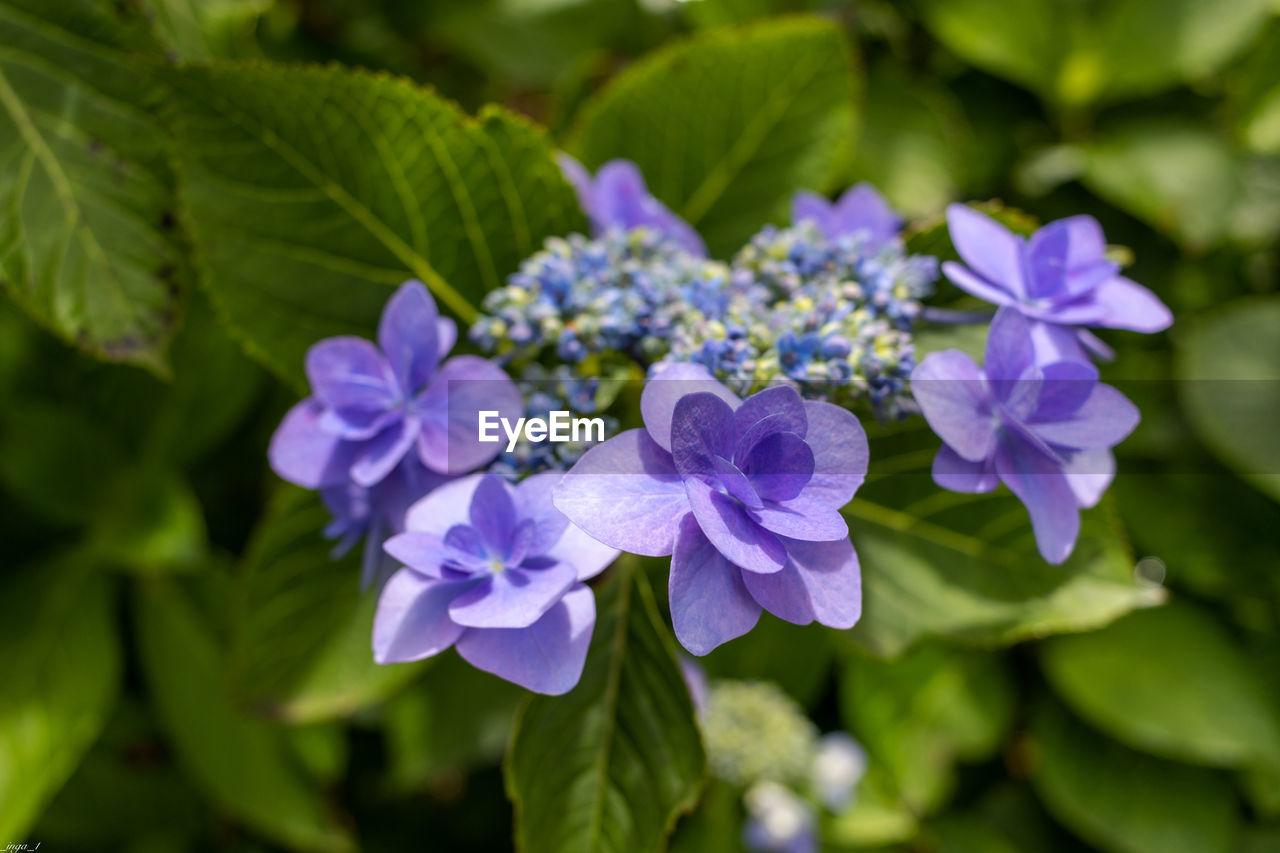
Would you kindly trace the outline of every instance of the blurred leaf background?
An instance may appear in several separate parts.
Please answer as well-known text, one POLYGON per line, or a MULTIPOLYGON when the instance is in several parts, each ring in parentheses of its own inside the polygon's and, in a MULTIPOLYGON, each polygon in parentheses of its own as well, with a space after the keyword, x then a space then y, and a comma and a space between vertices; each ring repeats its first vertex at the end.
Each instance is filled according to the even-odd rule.
MULTIPOLYGON (((735 793, 703 781, 701 751, 663 622, 664 577, 631 565, 602 591, 602 624, 636 646, 628 658, 594 646, 583 685, 564 702, 536 699, 447 655, 428 663, 375 668, 367 650, 373 600, 359 595, 355 558, 332 563, 316 496, 280 486, 264 465, 267 437, 299 391, 301 354, 312 340, 340 332, 368 334, 391 287, 416 275, 464 322, 481 296, 547 237, 586 227, 551 157, 561 147, 593 167, 617 155, 639 162, 653 190, 725 256, 766 221, 783 222, 793 190, 833 191, 869 179, 908 217, 912 250, 948 254, 939 214, 951 200, 981 200, 1019 226, 1080 212, 1097 216, 1129 272, 1174 308, 1175 327, 1155 337, 1112 336, 1119 357, 1104 371, 1142 405, 1144 424, 1119 450, 1121 473, 1067 566, 1050 568, 1033 555, 1023 508, 1006 495, 978 500, 937 491, 924 474, 936 440, 918 423, 874 430, 871 479, 846 511, 864 567, 866 616, 851 633, 766 621, 702 661, 711 677, 776 681, 825 730, 848 729, 871 757, 855 806, 822 826, 826 850, 1261 853, 1280 849, 1280 254, 1280 6, 1272 0, 867 0, 845 3, 789 0, 0 0, 0 549, 0 843, 38 841, 54 850, 367 850, 660 849, 702 850, 737 849, 742 817, 735 793), (620 777, 621 812, 597 815, 598 837, 573 832, 587 790, 620 777), (648 755, 665 756, 648 784, 635 776, 648 755), (615 726, 635 749, 608 753, 615 726), (521 737, 499 769, 518 714, 521 737)), ((922 332, 921 350, 966 345, 963 329, 922 332)))

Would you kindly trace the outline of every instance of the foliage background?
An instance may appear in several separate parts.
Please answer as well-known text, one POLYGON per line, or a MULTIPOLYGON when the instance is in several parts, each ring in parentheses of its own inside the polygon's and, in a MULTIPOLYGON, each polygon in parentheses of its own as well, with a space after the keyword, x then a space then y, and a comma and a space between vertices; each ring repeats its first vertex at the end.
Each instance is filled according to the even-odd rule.
MULTIPOLYGON (((766 622, 705 660, 711 676, 776 680, 824 730, 849 729, 872 757, 856 807, 823 825, 830 850, 1262 852, 1280 849, 1280 564, 1276 424, 1280 419, 1280 8, 1271 0, 928 0, 840 3, 769 0, 489 0, 424 3, 405 0, 1 0, 0 14, 0 390, 0 843, 40 841, 53 850, 505 850, 516 833, 528 849, 654 849, 695 790, 701 804, 674 828, 674 850, 732 850, 740 842, 737 797, 721 783, 701 784, 696 735, 662 625, 663 576, 637 563, 607 590, 601 624, 637 652, 622 663, 598 647, 572 703, 525 702, 519 691, 448 656, 429 664, 374 668, 367 658, 372 599, 358 597, 352 560, 330 563, 319 502, 274 480, 264 464, 267 437, 299 390, 301 354, 314 339, 345 330, 368 334, 390 287, 416 274, 460 317, 545 236, 584 227, 549 152, 563 146, 593 166, 615 155, 638 160, 655 191, 725 254, 765 221, 781 221, 793 189, 837 190, 865 178, 912 218, 913 249, 946 254, 938 214, 951 199, 997 199, 1040 220, 1091 212, 1178 318, 1172 331, 1149 339, 1113 335, 1120 357, 1103 372, 1141 403, 1145 423, 1119 450, 1121 474, 1066 567, 1039 562, 1017 503, 940 494, 922 474, 936 441, 918 427, 875 429, 871 480, 847 510, 866 576, 866 617, 852 633, 766 622), (637 737, 637 755, 615 750, 602 777, 534 748, 574 734, 565 751, 599 767, 613 723, 637 737), (622 805, 592 812, 590 792, 607 779, 622 805), (506 788, 499 765, 517 714, 522 718, 506 788), (652 779, 634 774, 651 754, 667 756, 652 779), (615 678, 620 715, 600 701, 615 678)), ((968 344, 952 331, 921 333, 921 348, 968 344)))

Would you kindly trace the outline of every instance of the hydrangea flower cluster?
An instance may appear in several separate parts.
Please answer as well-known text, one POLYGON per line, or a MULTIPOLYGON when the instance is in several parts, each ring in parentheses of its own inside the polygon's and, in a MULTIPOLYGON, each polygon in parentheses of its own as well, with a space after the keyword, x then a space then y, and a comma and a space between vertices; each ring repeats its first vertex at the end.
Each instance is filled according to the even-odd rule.
POLYGON ((474 324, 469 335, 484 350, 518 362, 534 359, 544 351, 553 348, 558 361, 591 369, 604 357, 625 357, 648 364, 667 352, 667 338, 686 306, 706 303, 728 288, 728 269, 724 265, 695 256, 660 231, 643 226, 626 230, 613 226, 592 240, 580 235, 548 239, 543 250, 526 260, 505 286, 488 294, 483 305, 487 313, 474 324))
MULTIPOLYGON (((411 281, 399 288, 383 309, 376 343, 354 336, 327 338, 309 348, 305 369, 313 393, 291 409, 272 438, 267 456, 273 469, 281 478, 307 488, 320 490, 335 518, 326 532, 340 539, 339 550, 348 549, 361 534, 379 540, 388 532, 400 530, 407 505, 448 477, 472 470, 492 460, 497 448, 478 442, 475 425, 479 409, 492 409, 513 417, 522 407, 519 392, 501 368, 486 359, 462 354, 443 361, 457 339, 454 322, 439 316, 434 300, 421 282, 411 281)), ((377 549, 367 548, 363 574, 368 583, 377 572, 377 549)))
POLYGON ((640 399, 644 428, 625 431, 588 451, 562 480, 553 493, 556 506, 586 533, 612 547, 647 556, 672 555, 668 594, 675 633, 684 648, 699 656, 753 628, 763 608, 792 623, 852 627, 861 613, 860 569, 840 508, 850 500, 865 476, 868 456, 865 432, 851 412, 829 403, 803 400, 792 387, 778 385, 741 400, 698 365, 667 363, 650 378, 640 399))
POLYGON ((721 315, 687 312, 672 338, 670 359, 702 364, 738 393, 749 393, 779 379, 796 385, 804 396, 849 404, 868 398, 878 416, 892 418, 913 410, 905 393, 907 380, 916 361, 910 332, 937 275, 937 261, 930 257, 904 255, 900 241, 876 242, 865 229, 828 238, 813 220, 783 230, 767 226, 734 259, 728 305, 721 315))
POLYGON ((534 475, 515 486, 492 474, 462 478, 437 489, 412 506, 406 517, 406 531, 386 541, 386 551, 406 566, 390 578, 379 599, 373 634, 374 657, 380 663, 411 661, 435 655, 455 644, 460 655, 475 666, 535 691, 551 694, 567 693, 580 678, 595 620, 594 596, 583 582, 601 572, 618 554, 590 538, 556 510, 549 498, 559 474, 534 475))

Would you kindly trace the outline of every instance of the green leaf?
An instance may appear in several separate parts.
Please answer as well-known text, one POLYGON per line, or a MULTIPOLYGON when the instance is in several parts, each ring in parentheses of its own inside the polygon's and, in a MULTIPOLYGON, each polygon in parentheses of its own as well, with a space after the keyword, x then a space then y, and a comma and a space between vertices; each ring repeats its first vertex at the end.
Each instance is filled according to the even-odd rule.
POLYGON ((352 849, 352 841, 328 810, 321 789, 286 736, 288 731, 242 714, 233 703, 225 681, 223 651, 201 612, 170 581, 156 580, 140 583, 135 601, 139 646, 146 680, 158 714, 178 756, 192 778, 216 805, 265 835, 292 848, 316 851, 343 851, 352 849))
POLYGON ((271 9, 275 0, 143 0, 150 14, 153 31, 183 61, 205 61, 221 58, 252 57, 260 53, 254 41, 254 29, 260 18, 271 9))
POLYGON ((792 193, 803 187, 827 192, 842 173, 855 132, 855 102, 861 83, 852 66, 849 48, 837 26, 816 19, 799 17, 701 35, 657 53, 624 72, 585 106, 572 134, 570 149, 592 170, 612 158, 627 158, 639 165, 650 191, 701 232, 713 256, 727 257, 767 221, 787 219, 792 193))
POLYGON ((1062 565, 1048 565, 1036 550, 1026 509, 1005 487, 986 495, 966 495, 940 490, 928 473, 939 442, 919 420, 872 440, 870 478, 844 511, 862 567, 864 604, 863 617, 848 636, 879 656, 895 656, 925 636, 946 637, 981 645, 1008 644, 1029 638, 1099 627, 1134 609, 1163 601, 1163 590, 1138 585, 1133 578, 1133 560, 1109 499, 1082 514, 1082 530, 1072 556, 1062 565))
POLYGON ((1035 757, 1032 779, 1039 796, 1055 817, 1087 841, 1113 853, 1227 853, 1232 850, 1238 827, 1237 805, 1229 784, 1217 772, 1157 759, 1104 739, 1077 722, 1051 701, 1041 701, 1034 712, 1031 730, 1035 757))
POLYGON ((1182 406, 1199 437, 1213 453, 1273 498, 1280 499, 1280 445, 1275 428, 1280 409, 1280 297, 1270 296, 1238 301, 1195 321, 1174 338, 1177 346, 1176 372, 1182 406))
POLYGON ((1096 5, 1057 0, 926 0, 922 9, 924 21, 938 39, 970 63, 1031 88, 1046 99, 1072 106, 1144 95, 1210 75, 1247 45, 1270 13, 1268 0, 1236 0, 1207 4, 1194 0, 1170 0, 1156 4, 1147 0, 1114 0, 1096 5))
POLYGON ((515 804, 517 847, 524 851, 654 851, 662 849, 678 815, 693 807, 705 775, 705 758, 691 700, 678 666, 673 640, 660 618, 646 579, 634 564, 623 562, 599 592, 594 634, 581 681, 571 692, 559 697, 532 696, 521 710, 506 763, 507 791, 515 804))
POLYGON ((422 670, 422 663, 382 665, 374 663, 371 648, 372 627, 377 598, 375 591, 361 591, 357 549, 339 561, 332 558, 334 544, 321 534, 331 515, 315 493, 288 486, 280 489, 254 534, 235 582, 235 602, 232 619, 232 686, 241 703, 264 715, 293 722, 308 722, 346 716, 395 692, 422 670))
POLYGON ((903 800, 889 771, 882 764, 872 763, 858 784, 852 805, 823 826, 823 839, 833 844, 861 849, 903 842, 914 837, 919 829, 919 822, 913 811, 903 800))
POLYGON ((95 356, 164 370, 163 350, 174 325, 185 274, 181 242, 174 227, 174 183, 165 159, 165 136, 145 104, 155 88, 152 63, 141 57, 159 54, 143 16, 125 8, 109 13, 106 5, 83 0, 49 3, 38 0, 5 0, 0 5, 0 166, 0 282, 13 298, 50 330, 95 356))
POLYGON ((1083 183, 1099 196, 1170 235, 1192 251, 1204 251, 1228 233, 1230 215, 1239 196, 1241 177, 1239 160, 1226 141, 1210 128, 1181 118, 1160 117, 1129 120, 1102 129, 1095 140, 1081 147, 1083 183))
POLYGON ((495 106, 472 120, 449 102, 404 80, 341 69, 288 67, 259 63, 173 70, 168 80, 174 92, 167 111, 176 139, 183 194, 203 282, 248 349, 278 373, 301 384, 304 350, 319 338, 345 333, 372 334, 384 301, 399 283, 414 276, 428 284, 442 308, 469 324, 484 293, 502 282, 546 237, 582 229, 582 217, 541 130, 495 106))
POLYGON ((840 704, 845 725, 866 749, 872 763, 882 765, 908 808, 917 815, 933 810, 945 801, 955 783, 955 765, 958 760, 977 761, 994 754, 1012 723, 1014 696, 1012 679, 997 655, 929 644, 889 662, 851 655, 840 681, 840 704))
POLYGON ((103 729, 116 698, 121 674, 121 655, 113 618, 114 598, 107 577, 87 561, 64 557, 54 564, 21 566, 0 589, 0 618, 6 627, 0 639, 0 777, 0 838, 22 840, 50 798, 62 786, 103 729))
POLYGON ((1042 665, 1052 685, 1077 713, 1094 725, 1131 746, 1179 760, 1225 767, 1238 767, 1269 759, 1280 767, 1280 730, 1247 655, 1211 617, 1187 605, 1171 604, 1126 616, 1100 631, 1055 639, 1043 645, 1042 665))

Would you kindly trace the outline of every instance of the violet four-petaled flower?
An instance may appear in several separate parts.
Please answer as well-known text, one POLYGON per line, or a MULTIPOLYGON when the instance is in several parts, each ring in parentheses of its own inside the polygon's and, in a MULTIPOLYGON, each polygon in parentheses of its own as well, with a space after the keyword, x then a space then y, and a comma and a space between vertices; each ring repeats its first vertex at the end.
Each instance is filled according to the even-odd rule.
POLYGON ((816 193, 800 191, 793 196, 792 222, 813 221, 829 240, 861 232, 874 244, 888 243, 898 237, 904 221, 871 184, 864 182, 849 188, 835 203, 816 193))
POLYGON ((792 623, 851 627, 861 614, 860 568, 839 509, 850 500, 865 476, 868 454, 865 432, 852 413, 829 403, 803 400, 791 386, 773 386, 741 401, 697 364, 662 363, 642 392, 641 412, 646 428, 626 431, 586 452, 553 492, 556 506, 590 535, 612 547, 643 555, 672 557, 668 596, 676 635, 687 650, 699 656, 753 628, 763 608, 792 623))
POLYGON ((406 531, 386 541, 385 551, 407 566, 392 576, 381 592, 374 624, 373 651, 379 664, 427 658, 455 645, 459 654, 475 666, 539 693, 560 694, 569 691, 580 678, 595 620, 594 596, 583 581, 600 573, 618 554, 585 534, 553 507, 550 492, 562 475, 550 472, 529 477, 515 487, 492 473, 465 477, 440 487, 415 504, 406 515, 406 531))
POLYGON ((428 290, 418 281, 403 284, 388 302, 381 316, 377 344, 351 335, 320 340, 307 351, 306 370, 313 394, 292 408, 272 438, 269 453, 270 465, 282 478, 308 488, 322 488, 350 482, 368 488, 384 480, 412 449, 428 469, 443 474, 463 474, 494 458, 501 446, 479 443, 476 424, 479 409, 499 410, 504 417, 518 417, 523 405, 517 388, 499 367, 484 358, 462 355, 440 363, 457 338, 454 322, 440 317, 428 290))
POLYGON ((1027 239, 1015 234, 996 221, 965 205, 951 204, 946 213, 951 240, 964 263, 945 262, 941 269, 952 282, 969 293, 999 306, 1012 306, 1032 321, 1030 328, 1041 362, 1087 358, 1088 351, 1110 358, 1111 350, 1083 327, 1105 327, 1152 333, 1166 329, 1172 324, 1172 312, 1150 290, 1119 274, 1120 265, 1105 256, 1106 244, 1100 225, 1091 215, 1071 216, 1045 225, 1027 239))
POLYGON ((1068 359, 1039 365, 1032 337, 1032 322, 1011 306, 1000 309, 990 327, 983 368, 962 352, 953 349, 928 355, 912 373, 911 390, 930 426, 944 442, 933 463, 933 479, 942 487, 957 492, 986 493, 1003 481, 1028 509, 1039 553, 1050 563, 1062 563, 1072 551, 1080 529, 1079 509, 1096 505, 1114 475, 1115 461, 1110 449, 1133 431, 1140 419, 1138 409, 1115 388, 1098 382, 1098 370, 1088 362, 1068 359))
POLYGON ((565 154, 557 156, 562 171, 577 193, 581 205, 592 225, 594 235, 599 236, 614 226, 627 230, 638 227, 647 227, 667 236, 688 252, 699 257, 707 257, 706 244, 692 227, 649 193, 639 168, 632 162, 622 159, 610 160, 598 169, 594 178, 580 162, 565 154))

